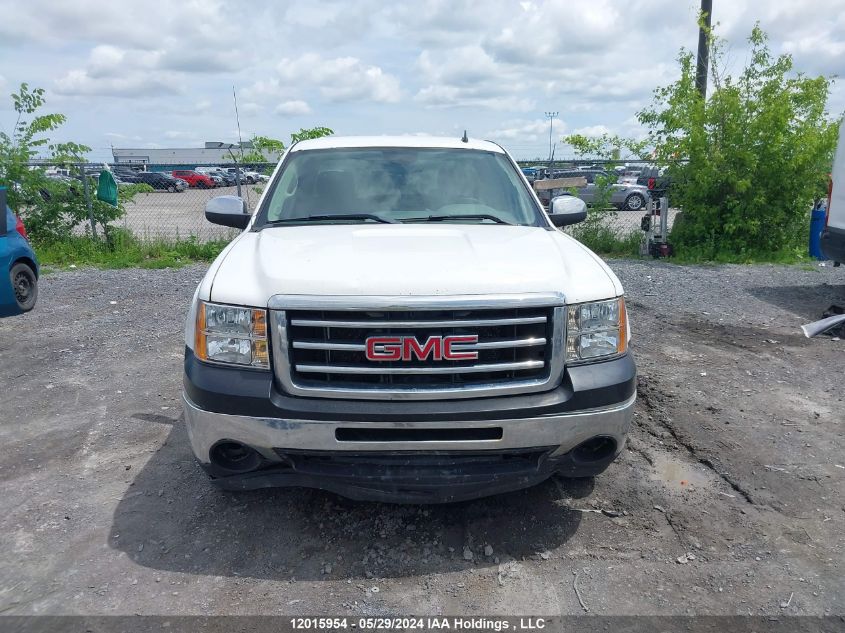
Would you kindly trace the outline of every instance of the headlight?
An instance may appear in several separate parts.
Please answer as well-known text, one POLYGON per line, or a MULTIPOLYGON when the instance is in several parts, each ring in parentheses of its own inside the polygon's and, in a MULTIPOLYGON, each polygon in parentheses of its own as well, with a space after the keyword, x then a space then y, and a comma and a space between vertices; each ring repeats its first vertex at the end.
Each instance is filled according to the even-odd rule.
POLYGON ((566 360, 568 364, 583 362, 624 353, 627 348, 627 338, 626 311, 624 297, 612 300, 568 306, 566 360))
POLYGON ((195 332, 195 354, 200 360, 269 369, 269 359, 267 335, 267 319, 266 310, 200 302, 197 311, 197 318, 195 332))

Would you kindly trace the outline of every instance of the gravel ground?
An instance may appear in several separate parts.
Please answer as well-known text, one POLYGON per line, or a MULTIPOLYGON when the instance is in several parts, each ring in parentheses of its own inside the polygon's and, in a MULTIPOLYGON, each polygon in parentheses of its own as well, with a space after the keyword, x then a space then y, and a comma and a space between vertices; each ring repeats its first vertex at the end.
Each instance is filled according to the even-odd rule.
POLYGON ((803 339, 797 325, 815 318, 831 303, 845 303, 844 269, 760 266, 681 267, 648 261, 612 261, 626 287, 640 376, 637 412, 628 448, 606 473, 592 480, 553 480, 529 490, 462 504, 422 507, 355 503, 318 491, 280 489, 228 494, 212 487, 191 456, 180 409, 183 314, 204 266, 172 270, 74 271, 44 276, 39 305, 33 313, 0 321, 1 437, 6 448, 0 459, 0 612, 7 614, 189 614, 584 613, 573 582, 590 614, 845 614, 845 509, 842 369, 845 365, 845 342, 825 337, 803 339))

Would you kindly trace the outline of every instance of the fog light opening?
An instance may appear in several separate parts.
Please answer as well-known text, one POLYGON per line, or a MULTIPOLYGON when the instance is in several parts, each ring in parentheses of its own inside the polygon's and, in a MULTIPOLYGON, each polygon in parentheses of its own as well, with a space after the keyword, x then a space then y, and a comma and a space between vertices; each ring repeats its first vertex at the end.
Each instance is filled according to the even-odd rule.
POLYGON ((220 468, 235 472, 246 472, 257 469, 261 463, 261 457, 257 451, 243 444, 233 441, 222 441, 214 445, 210 451, 210 459, 213 464, 220 468))
POLYGON ((615 454, 617 446, 616 442, 612 437, 598 436, 586 441, 578 445, 573 451, 573 457, 576 461, 584 463, 601 461, 611 457, 615 454))

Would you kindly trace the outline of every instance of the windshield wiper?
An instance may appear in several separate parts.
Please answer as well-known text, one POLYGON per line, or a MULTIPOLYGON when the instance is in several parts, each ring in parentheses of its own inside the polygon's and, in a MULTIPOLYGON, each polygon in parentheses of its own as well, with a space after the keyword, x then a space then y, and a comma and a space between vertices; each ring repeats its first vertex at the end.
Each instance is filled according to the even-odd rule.
POLYGON ((304 217, 285 218, 269 221, 265 224, 270 225, 283 223, 312 222, 339 220, 372 220, 381 223, 396 223, 396 221, 373 214, 322 214, 320 215, 312 215, 304 217))
POLYGON ((433 215, 425 217, 415 218, 411 218, 404 221, 430 221, 432 222, 454 220, 470 220, 475 219, 484 220, 484 219, 492 221, 498 224, 504 224, 508 225, 512 224, 494 215, 488 214, 455 214, 453 215, 433 215))

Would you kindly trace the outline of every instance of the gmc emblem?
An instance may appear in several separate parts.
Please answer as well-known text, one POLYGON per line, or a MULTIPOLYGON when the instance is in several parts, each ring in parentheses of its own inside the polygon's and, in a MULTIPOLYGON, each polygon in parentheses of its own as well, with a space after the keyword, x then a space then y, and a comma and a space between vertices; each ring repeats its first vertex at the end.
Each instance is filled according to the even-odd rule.
POLYGON ((366 339, 366 358, 371 361, 411 361, 415 358, 423 362, 429 358, 436 361, 449 360, 473 360, 478 358, 478 351, 454 351, 452 345, 478 343, 478 335, 456 335, 454 336, 430 336, 422 345, 414 336, 374 336, 366 339))

